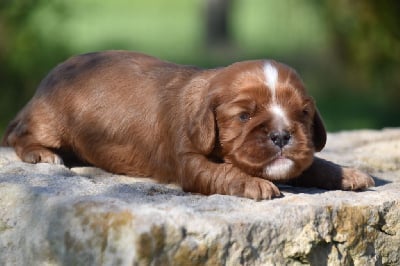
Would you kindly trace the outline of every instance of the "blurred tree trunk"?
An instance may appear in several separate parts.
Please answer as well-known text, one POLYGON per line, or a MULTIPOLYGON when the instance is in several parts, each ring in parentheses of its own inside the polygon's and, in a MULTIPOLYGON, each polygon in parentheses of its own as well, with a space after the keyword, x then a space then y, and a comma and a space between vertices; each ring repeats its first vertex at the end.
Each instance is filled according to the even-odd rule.
POLYGON ((206 44, 210 47, 230 45, 231 41, 231 35, 229 25, 229 15, 231 8, 233 0, 207 0, 206 3, 205 13, 206 21, 206 44))

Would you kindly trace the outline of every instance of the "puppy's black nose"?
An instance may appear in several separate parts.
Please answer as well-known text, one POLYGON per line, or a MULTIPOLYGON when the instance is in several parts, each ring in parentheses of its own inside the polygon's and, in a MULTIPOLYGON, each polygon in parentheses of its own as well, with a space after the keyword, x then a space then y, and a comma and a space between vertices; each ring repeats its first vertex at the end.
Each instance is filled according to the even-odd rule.
POLYGON ((289 132, 285 131, 274 131, 270 133, 269 136, 272 142, 277 146, 281 148, 282 148, 288 144, 291 138, 291 136, 289 132))

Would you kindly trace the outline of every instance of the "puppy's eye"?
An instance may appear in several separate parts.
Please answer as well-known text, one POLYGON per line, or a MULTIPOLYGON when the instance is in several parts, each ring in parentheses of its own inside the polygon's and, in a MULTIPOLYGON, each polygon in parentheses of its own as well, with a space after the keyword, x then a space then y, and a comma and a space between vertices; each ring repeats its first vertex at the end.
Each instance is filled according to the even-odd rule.
POLYGON ((246 112, 242 112, 244 113, 240 113, 239 116, 239 120, 242 122, 246 122, 250 120, 251 118, 250 114, 246 112))

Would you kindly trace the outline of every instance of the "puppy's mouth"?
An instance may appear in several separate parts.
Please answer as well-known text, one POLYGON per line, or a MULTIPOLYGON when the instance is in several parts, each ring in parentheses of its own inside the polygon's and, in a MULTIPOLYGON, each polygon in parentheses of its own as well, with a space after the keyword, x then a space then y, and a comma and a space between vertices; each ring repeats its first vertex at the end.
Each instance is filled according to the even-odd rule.
POLYGON ((286 180, 290 178, 295 164, 293 160, 285 156, 280 153, 271 160, 264 168, 264 177, 267 179, 279 181, 277 180, 286 180))

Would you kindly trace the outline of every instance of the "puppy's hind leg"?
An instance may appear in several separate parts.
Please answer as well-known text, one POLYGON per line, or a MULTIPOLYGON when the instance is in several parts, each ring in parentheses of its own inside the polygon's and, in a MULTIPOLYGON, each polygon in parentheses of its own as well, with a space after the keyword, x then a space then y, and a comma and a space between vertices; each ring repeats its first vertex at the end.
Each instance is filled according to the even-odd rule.
POLYGON ((54 152, 60 147, 60 141, 43 130, 49 127, 47 126, 49 125, 43 126, 33 123, 31 119, 26 119, 17 117, 14 121, 11 122, 7 129, 2 141, 2 145, 14 147, 15 151, 22 161, 30 163, 44 163, 63 164, 62 158, 54 152))
POLYGON ((310 168, 306 170, 297 178, 286 183, 297 186, 312 187, 316 187, 331 190, 349 190, 356 191, 365 190, 375 185, 372 177, 368 174, 354 168, 343 167, 332 162, 320 158, 314 157, 314 160, 310 168))

